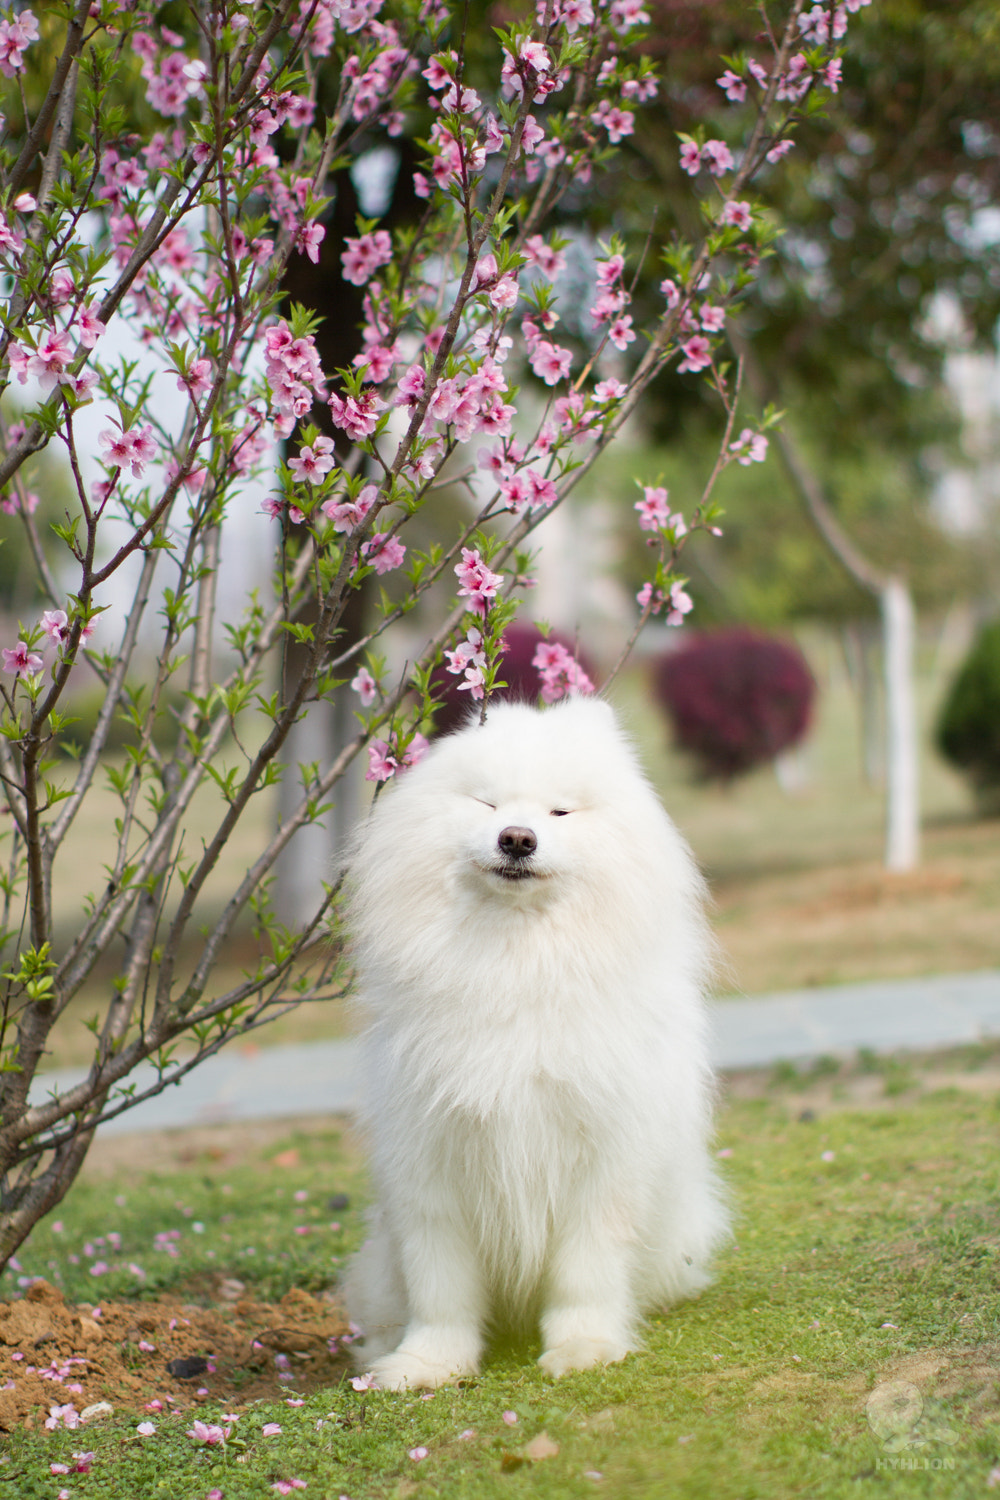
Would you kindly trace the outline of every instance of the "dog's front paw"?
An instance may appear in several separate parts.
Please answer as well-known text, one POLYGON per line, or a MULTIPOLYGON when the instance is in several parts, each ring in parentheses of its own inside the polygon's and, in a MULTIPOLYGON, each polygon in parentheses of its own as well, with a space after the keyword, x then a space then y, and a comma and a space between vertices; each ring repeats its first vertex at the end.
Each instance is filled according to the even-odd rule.
POLYGON ((590 1369, 595 1366, 619 1362, 630 1352, 628 1344, 617 1340, 579 1336, 564 1341, 544 1351, 537 1362, 551 1376, 557 1378, 573 1371, 590 1369))
POLYGON ((432 1390, 477 1373, 476 1366, 456 1360, 437 1360, 400 1349, 375 1361, 370 1371, 374 1388, 393 1391, 424 1389, 432 1390))

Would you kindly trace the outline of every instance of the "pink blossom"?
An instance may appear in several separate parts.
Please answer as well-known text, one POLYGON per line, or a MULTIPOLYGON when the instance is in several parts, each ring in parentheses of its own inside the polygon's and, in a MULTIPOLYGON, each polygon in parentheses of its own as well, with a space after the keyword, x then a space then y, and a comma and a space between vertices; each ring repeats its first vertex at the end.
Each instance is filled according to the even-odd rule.
POLYGON ((517 282, 513 275, 508 273, 500 277, 496 284, 489 293, 489 300, 492 306, 498 310, 508 310, 514 306, 518 299, 519 291, 517 282))
MULTIPOLYGON (((511 1410, 503 1411, 502 1419, 505 1424, 511 1426, 516 1425, 518 1418, 517 1414, 511 1410)), ((541 645, 538 652, 542 651, 541 645)), ((552 648, 546 647, 547 651, 552 648)))
POLYGON ((408 368, 397 384, 397 390, 396 405, 416 405, 422 398, 424 393, 426 381, 426 373, 424 367, 419 364, 414 364, 408 368))
POLYGON ((378 487, 373 483, 362 488, 354 500, 327 500, 321 507, 322 512, 334 523, 334 531, 342 533, 351 532, 364 521, 378 495, 378 487))
POLYGON ((713 139, 707 142, 702 149, 702 157, 711 173, 716 176, 731 169, 735 163, 729 147, 722 141, 713 139))
POLYGON ((37 20, 32 11, 24 10, 14 20, 0 19, 0 71, 8 78, 15 76, 24 66, 23 52, 32 41, 37 40, 39 33, 37 20))
POLYGON ((539 233, 528 238, 524 245, 523 250, 528 262, 539 270, 551 280, 559 275, 566 268, 566 258, 562 251, 557 250, 545 241, 539 233))
POLYGON ((213 381, 212 363, 208 358, 201 358, 191 363, 184 374, 178 374, 177 385, 178 389, 188 391, 195 401, 211 389, 213 381))
POLYGON ((265 1437, 280 1435, 282 1431, 280 1424, 273 1422, 263 1424, 262 1431, 262 1435, 265 1437))
POLYGON ((61 610, 43 612, 40 622, 41 629, 55 644, 60 644, 67 636, 68 617, 65 611, 61 610))
POLYGON ((443 653, 447 661, 447 671, 455 675, 468 674, 470 669, 480 670, 487 665, 486 656, 482 649, 482 634, 473 626, 467 633, 465 641, 459 643, 453 651, 447 650, 443 653))
POLYGON ((731 102, 741 102, 745 99, 747 86, 745 81, 738 74, 727 68, 723 75, 716 80, 717 85, 725 92, 727 99, 731 102))
POLYGON ((768 440, 766 436, 760 433, 756 433, 750 428, 743 428, 736 441, 730 444, 730 451, 737 455, 737 460, 743 467, 755 462, 761 462, 765 460, 768 447, 768 440))
POLYGON ((526 118, 522 133, 521 141, 522 149, 527 154, 532 156, 545 140, 545 133, 543 128, 537 121, 533 115, 529 114, 526 118))
POLYGON ((295 247, 301 253, 305 253, 310 261, 315 264, 319 263, 320 245, 326 234, 325 226, 314 221, 301 226, 295 237, 295 247))
POLYGON ((428 65, 421 75, 427 80, 430 88, 437 91, 447 88, 452 81, 458 61, 458 56, 453 50, 446 53, 436 54, 430 58, 428 65))
POLYGON ((701 167, 701 150, 695 142, 687 141, 682 144, 680 155, 681 169, 693 177, 697 175, 701 167))
POLYGON ((613 377, 597 383, 594 388, 594 397, 596 401, 602 404, 610 401, 619 399, 627 393, 627 387, 619 380, 613 377))
POLYGON ((98 441, 105 450, 104 461, 110 468, 130 467, 134 477, 142 477, 146 464, 157 454, 157 446, 150 423, 139 429, 130 429, 121 433, 109 428, 98 434, 98 441))
POLYGON ((27 643, 20 639, 14 648, 2 648, 3 664, 3 671, 14 673, 17 677, 24 677, 41 670, 43 666, 43 659, 35 653, 30 652, 27 643))
POLYGON ((724 205, 722 219, 725 224, 732 225, 743 231, 749 230, 752 223, 751 208, 749 202, 741 200, 731 200, 724 205))
POLYGON ((410 768, 423 759, 430 747, 430 743, 426 737, 419 733, 413 733, 402 757, 401 765, 402 769, 410 768))
POLYGON ((684 616, 693 609, 693 602, 684 590, 682 585, 678 580, 671 585, 668 597, 648 582, 643 586, 636 598, 643 609, 652 604, 652 613, 657 614, 666 607, 666 623, 670 626, 679 626, 683 621, 684 616))
POLYGON ((669 516, 668 491, 662 486, 655 487, 645 486, 642 500, 636 501, 634 507, 639 513, 639 527, 647 531, 654 531, 666 525, 669 516))
POLYGON ((75 324, 77 336, 84 347, 93 348, 106 330, 106 325, 100 321, 94 307, 82 308, 78 315, 75 324))
POLYGON ((611 104, 608 100, 603 100, 591 116, 592 123, 602 126, 606 130, 611 144, 619 144, 624 137, 634 134, 634 113, 611 104))
POLYGON ((374 701, 378 693, 378 687, 375 679, 365 667, 361 667, 358 673, 350 683, 350 687, 359 695, 363 707, 369 707, 374 701))
POLYGON ((381 575, 393 570, 401 565, 405 557, 406 549, 396 536, 386 533, 377 533, 362 546, 362 558, 374 567, 376 574, 381 575))
POLYGON ((408 1450, 408 1456, 412 1461, 417 1462, 421 1461, 428 1456, 429 1450, 423 1446, 418 1446, 408 1450))
POLYGON ((10 227, 5 216, 0 212, 0 253, 8 251, 18 254, 24 249, 24 239, 10 227))
POLYGON ((473 276, 474 284, 477 288, 495 282, 499 275, 498 264, 495 254, 491 252, 480 256, 475 266, 473 276))
POLYGON ((56 1430, 61 1426, 74 1431, 80 1424, 80 1414, 72 1403, 50 1406, 49 1411, 50 1415, 45 1421, 44 1425, 47 1430, 56 1430))
POLYGON ((678 366, 678 372, 696 372, 710 365, 712 357, 711 345, 708 339, 701 335, 695 335, 680 346, 685 359, 678 366))
POLYGON ((775 164, 784 157, 793 147, 793 143, 791 139, 786 139, 779 142, 766 153, 766 160, 770 163, 775 164))
POLYGON ((608 337, 618 350, 623 351, 636 339, 636 335, 632 328, 633 318, 629 315, 617 317, 609 328, 608 337))
POLYGON ((475 90, 457 82, 451 82, 442 96, 441 106, 444 111, 465 114, 475 114, 482 108, 482 101, 475 90))
POLYGON ((296 1478, 287 1481, 283 1480, 277 1481, 270 1486, 272 1490, 282 1495, 287 1495, 291 1493, 295 1490, 300 1490, 307 1487, 306 1481, 296 1478))
MULTIPOLYGON (((369 761, 369 766, 364 778, 369 781, 381 782, 390 779, 399 767, 399 762, 390 752, 390 748, 387 742, 381 739, 376 739, 368 745, 367 750, 369 761)), ((374 1377, 361 1377, 371 1379, 374 1377)))
POLYGON ((103 459, 112 468, 122 468, 132 457, 132 445, 123 432, 116 432, 111 428, 107 428, 102 432, 97 433, 97 441, 105 452, 103 459))
POLYGON ((460 582, 459 597, 468 597, 469 609, 484 616, 503 581, 503 575, 493 573, 484 562, 478 549, 462 548, 462 562, 455 566, 454 571, 460 582))
POLYGON ((553 481, 532 468, 524 470, 524 477, 528 483, 530 491, 528 504, 530 509, 534 510, 545 509, 555 504, 558 498, 558 494, 553 481))
POLYGON ((289 467, 300 481, 305 481, 313 484, 320 483, 334 466, 333 443, 329 437, 318 436, 312 445, 303 446, 297 455, 289 460, 289 467))
POLYGON ((508 508, 515 514, 519 514, 528 503, 531 498, 531 486, 524 472, 509 475, 501 480, 500 489, 508 508))
POLYGON ((549 386, 555 385, 567 375, 572 365, 572 351, 545 340, 539 340, 532 351, 529 360, 533 372, 549 386))
POLYGON ((153 1436, 156 1432, 156 1426, 151 1422, 145 1421, 138 1424, 136 1430, 138 1435, 143 1436, 153 1436))
POLYGON ((720 332, 725 324, 725 308, 705 303, 700 310, 699 317, 702 328, 707 332, 720 332))
POLYGON ((186 1435, 209 1446, 222 1445, 230 1434, 231 1428, 224 1429, 218 1425, 209 1425, 195 1418, 192 1429, 187 1430, 186 1435))
POLYGON ((364 369, 365 379, 377 384, 388 378, 399 355, 399 345, 397 341, 390 347, 383 346, 376 341, 366 342, 365 348, 355 356, 352 362, 355 367, 364 369))
POLYGON ((342 428, 353 441, 360 442, 371 436, 376 429, 379 412, 386 408, 374 389, 370 387, 362 390, 358 396, 349 395, 345 400, 336 393, 331 394, 328 402, 336 425, 342 428))
POLYGON ((42 391, 47 395, 59 384, 67 381, 67 369, 72 357, 72 343, 69 333, 64 331, 48 331, 43 334, 34 351, 28 355, 26 373, 37 378, 42 391))
POLYGON ((596 279, 599 286, 606 288, 612 287, 620 280, 625 264, 624 257, 620 254, 616 254, 596 263, 596 279))

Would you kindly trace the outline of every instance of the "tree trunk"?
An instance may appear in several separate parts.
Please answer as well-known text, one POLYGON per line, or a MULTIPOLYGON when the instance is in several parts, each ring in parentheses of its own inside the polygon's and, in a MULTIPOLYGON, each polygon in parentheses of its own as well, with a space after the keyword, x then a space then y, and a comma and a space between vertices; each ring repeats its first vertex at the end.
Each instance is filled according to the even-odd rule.
POLYGON ((899 579, 888 579, 881 593, 880 600, 883 621, 886 719, 886 825, 885 866, 892 871, 904 871, 914 868, 919 859, 919 801, 918 728, 914 689, 915 615, 910 591, 899 579))
MULTIPOLYGON (((855 582, 878 600, 881 613, 885 691, 886 787, 885 866, 897 872, 915 867, 919 857, 919 824, 918 734, 913 686, 915 617, 911 594, 905 582, 874 567, 849 538, 829 504, 821 485, 786 426, 776 429, 776 440, 787 470, 815 526, 831 551, 855 582)), ((743 338, 731 334, 732 344, 743 359, 747 380, 759 400, 770 399, 765 375, 743 338)))

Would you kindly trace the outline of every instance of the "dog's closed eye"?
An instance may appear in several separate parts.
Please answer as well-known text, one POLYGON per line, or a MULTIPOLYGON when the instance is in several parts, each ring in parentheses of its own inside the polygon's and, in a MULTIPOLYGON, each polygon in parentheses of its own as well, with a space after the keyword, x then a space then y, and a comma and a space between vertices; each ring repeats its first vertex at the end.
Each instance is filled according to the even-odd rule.
POLYGON ((555 808, 550 811, 551 816, 561 817, 569 815, 572 809, 555 808))

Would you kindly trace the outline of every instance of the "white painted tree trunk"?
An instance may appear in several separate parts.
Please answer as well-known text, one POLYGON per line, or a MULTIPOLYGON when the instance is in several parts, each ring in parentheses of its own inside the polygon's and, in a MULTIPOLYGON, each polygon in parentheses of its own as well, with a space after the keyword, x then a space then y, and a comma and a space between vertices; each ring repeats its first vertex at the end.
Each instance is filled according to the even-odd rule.
MULTIPOLYGON (((892 870, 909 870, 916 865, 919 853, 918 729, 914 694, 915 618, 911 595, 902 580, 887 576, 862 554, 845 531, 826 498, 821 483, 786 426, 777 428, 775 438, 790 476, 823 540, 853 579, 881 603, 885 694, 886 867, 892 870)), ((762 402, 775 396, 750 346, 732 330, 730 340, 743 361, 747 378, 762 402)))
POLYGON ((919 801, 918 728, 914 689, 915 615, 910 592, 900 579, 888 579, 880 591, 884 649, 886 759, 886 823, 885 866, 892 871, 906 871, 915 867, 919 857, 920 806, 919 801))

